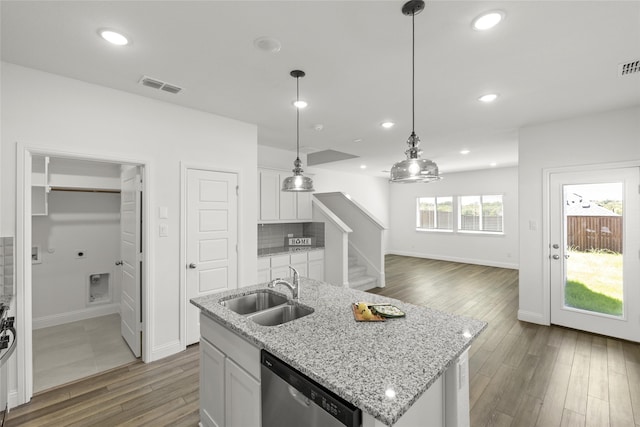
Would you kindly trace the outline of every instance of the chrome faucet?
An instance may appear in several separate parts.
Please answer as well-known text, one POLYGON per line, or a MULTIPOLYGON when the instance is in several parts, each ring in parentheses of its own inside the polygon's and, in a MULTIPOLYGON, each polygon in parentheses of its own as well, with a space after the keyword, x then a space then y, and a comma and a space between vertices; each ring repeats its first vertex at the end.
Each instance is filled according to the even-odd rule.
POLYGON ((293 272, 293 284, 290 283, 280 278, 277 278, 268 283, 268 288, 274 288, 278 284, 282 284, 286 286, 291 290, 293 299, 299 299, 300 292, 299 279, 299 275, 297 271, 294 267, 290 266, 289 267, 293 272))

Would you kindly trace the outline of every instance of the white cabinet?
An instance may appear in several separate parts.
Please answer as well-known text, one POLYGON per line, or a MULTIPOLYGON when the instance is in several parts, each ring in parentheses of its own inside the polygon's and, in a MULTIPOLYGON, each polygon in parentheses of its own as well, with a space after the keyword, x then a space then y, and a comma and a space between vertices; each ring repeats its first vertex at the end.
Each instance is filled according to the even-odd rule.
POLYGON ((282 181, 293 173, 289 171, 281 171, 266 169, 259 169, 258 173, 259 203, 258 221, 263 222, 280 222, 303 221, 311 221, 312 217, 311 198, 311 193, 281 192, 282 181))
POLYGON ((225 422, 227 427, 234 427, 257 426, 261 425, 261 389, 260 382, 250 375, 243 369, 227 357, 225 361, 225 393, 227 397, 225 400, 225 422), (246 410, 249 408, 255 408, 258 410, 246 410))
POLYGON ((315 251, 310 251, 308 254, 308 271, 307 273, 308 277, 317 280, 324 281, 324 250, 317 250, 315 251))
POLYGON ((253 426, 260 427, 261 422, 260 353, 258 348, 201 313, 200 318, 201 339, 200 344, 200 420, 203 427, 236 427, 253 426))
POLYGON ((199 343, 200 351, 200 412, 201 422, 203 426, 211 426, 220 427, 224 426, 225 378, 225 355, 204 339, 199 343))
POLYGON ((258 284, 278 278, 292 277, 292 273, 288 266, 295 267, 301 277, 307 277, 318 280, 324 280, 324 249, 316 249, 318 250, 305 251, 289 254, 282 254, 269 257, 262 257, 258 258, 258 284))

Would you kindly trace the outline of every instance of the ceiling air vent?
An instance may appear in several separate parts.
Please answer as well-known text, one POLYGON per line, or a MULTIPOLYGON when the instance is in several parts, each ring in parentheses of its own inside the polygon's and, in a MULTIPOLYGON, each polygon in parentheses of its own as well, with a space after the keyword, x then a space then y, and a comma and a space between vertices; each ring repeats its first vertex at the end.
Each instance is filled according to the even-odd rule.
POLYGON ((632 61, 625 63, 619 64, 618 67, 618 74, 619 76, 623 76, 638 73, 640 72, 640 60, 634 60, 636 61, 632 61))
POLYGON ((148 87, 165 91, 170 93, 175 94, 179 93, 182 89, 182 88, 172 84, 147 76, 142 76, 139 82, 141 84, 148 87))

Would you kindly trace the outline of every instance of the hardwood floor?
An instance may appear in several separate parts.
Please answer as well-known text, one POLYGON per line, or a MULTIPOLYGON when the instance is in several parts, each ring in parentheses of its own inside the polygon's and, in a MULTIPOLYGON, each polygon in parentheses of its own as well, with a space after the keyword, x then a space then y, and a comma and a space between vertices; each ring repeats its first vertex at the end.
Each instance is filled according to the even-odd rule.
POLYGON ((386 287, 374 289, 370 292, 487 321, 489 325, 470 350, 470 402, 472 427, 499 426, 528 427, 584 426, 589 427, 619 426, 632 427, 640 426, 640 344, 625 341, 555 326, 547 327, 518 321, 518 272, 514 270, 389 255, 386 259, 386 287))
MULTIPOLYGON (((640 344, 632 343, 559 327, 546 327, 518 321, 516 315, 518 304, 518 272, 512 270, 390 255, 386 257, 386 287, 371 292, 484 320, 490 324, 470 349, 470 398, 472 427, 499 426, 525 427, 606 426, 640 427, 640 344)), ((197 344, 177 355, 149 364, 139 362, 36 395, 30 403, 10 411, 6 426, 89 426, 144 425, 198 426, 198 348, 197 344)))

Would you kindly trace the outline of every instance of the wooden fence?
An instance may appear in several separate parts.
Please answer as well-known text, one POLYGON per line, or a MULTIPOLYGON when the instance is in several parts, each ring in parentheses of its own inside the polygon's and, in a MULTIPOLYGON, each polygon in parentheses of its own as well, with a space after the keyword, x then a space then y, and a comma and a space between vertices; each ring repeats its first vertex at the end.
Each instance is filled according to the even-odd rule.
POLYGON ((622 216, 567 216, 567 246, 579 251, 596 250, 607 250, 618 253, 622 253, 623 249, 622 244, 622 216))

